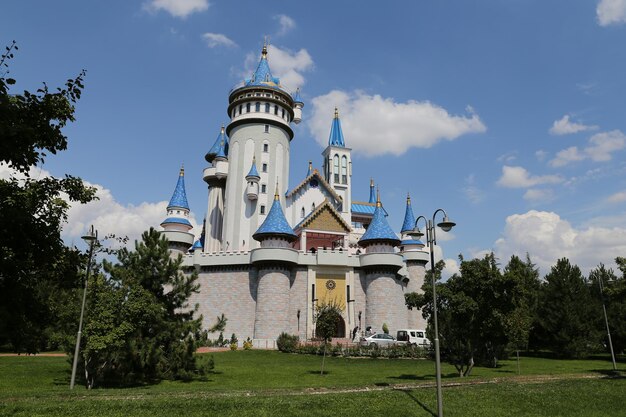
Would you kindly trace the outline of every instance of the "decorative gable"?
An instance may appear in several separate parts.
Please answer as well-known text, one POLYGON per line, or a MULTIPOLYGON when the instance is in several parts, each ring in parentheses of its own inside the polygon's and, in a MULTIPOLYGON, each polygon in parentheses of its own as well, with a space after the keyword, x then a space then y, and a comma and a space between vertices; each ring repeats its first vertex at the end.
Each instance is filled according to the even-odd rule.
POLYGON ((349 233, 351 229, 350 225, 345 222, 341 216, 332 206, 328 200, 326 200, 320 205, 301 222, 301 223, 295 227, 300 230, 305 229, 309 229, 341 233, 349 233))

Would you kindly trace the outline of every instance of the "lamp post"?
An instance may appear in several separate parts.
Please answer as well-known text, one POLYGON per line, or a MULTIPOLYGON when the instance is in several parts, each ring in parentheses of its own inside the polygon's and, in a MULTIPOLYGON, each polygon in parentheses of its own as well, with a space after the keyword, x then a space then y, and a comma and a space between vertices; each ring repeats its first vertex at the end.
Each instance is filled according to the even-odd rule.
POLYGON ((97 240, 97 233, 92 225, 87 235, 81 237, 89 246, 89 250, 88 261, 86 269, 86 274, 84 284, 84 288, 79 323, 79 327, 77 335, 76 343, 73 361, 70 387, 70 391, 74 388, 79 354, 82 329, 86 298, 88 281, 91 269, 94 245, 97 240))
POLYGON ((424 236, 418 226, 419 219, 423 219, 426 224, 426 234, 427 244, 429 249, 433 297, 433 312, 434 334, 435 355, 436 375, 437 399, 438 417, 443 417, 443 406, 441 376, 441 367, 439 341, 437 306, 436 284, 435 275, 434 250, 436 243, 436 235, 435 220, 436 216, 440 211, 444 216, 443 221, 437 224, 443 231, 448 232, 457 224, 449 220, 447 213, 441 208, 433 212, 432 220, 427 220, 424 216, 420 216, 416 219, 414 229, 408 234, 418 239, 424 236))
POLYGON ((612 342, 610 331, 604 297, 604 288, 603 281, 601 276, 599 275, 598 280, 600 291, 600 295, 602 302, 604 317, 607 333, 608 340, 610 349, 613 367, 613 371, 617 371, 616 361, 614 352, 612 342))

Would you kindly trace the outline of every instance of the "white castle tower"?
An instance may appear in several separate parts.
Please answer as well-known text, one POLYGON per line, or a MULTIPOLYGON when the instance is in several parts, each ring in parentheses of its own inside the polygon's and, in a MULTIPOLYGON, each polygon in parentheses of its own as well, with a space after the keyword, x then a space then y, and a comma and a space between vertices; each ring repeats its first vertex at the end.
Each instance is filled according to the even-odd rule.
MULTIPOLYGON (((273 196, 278 193, 283 208, 285 204, 284 190, 276 190, 276 184, 289 185, 289 162, 290 142, 295 134, 289 124, 300 122, 303 104, 297 93, 295 98, 281 86, 279 79, 272 76, 267 59, 267 45, 264 44, 260 61, 253 75, 230 92, 228 110, 230 121, 225 130, 228 137, 228 169, 225 187, 221 249, 225 251, 235 251, 248 250, 258 247, 258 243, 252 239, 252 235, 264 221, 273 203, 273 196), (258 194, 250 192, 250 181, 245 176, 257 155, 254 164, 258 170, 258 194)), ((208 208, 210 213, 214 211, 211 202, 217 200, 211 200, 208 208)), ((207 226, 207 231, 217 226, 207 226)))
POLYGON ((327 147, 322 154, 324 158, 324 175, 326 180, 333 188, 342 199, 340 211, 343 218, 349 225, 351 222, 351 180, 352 172, 351 149, 345 147, 345 142, 339 117, 338 109, 336 107, 329 137, 329 142, 327 147))

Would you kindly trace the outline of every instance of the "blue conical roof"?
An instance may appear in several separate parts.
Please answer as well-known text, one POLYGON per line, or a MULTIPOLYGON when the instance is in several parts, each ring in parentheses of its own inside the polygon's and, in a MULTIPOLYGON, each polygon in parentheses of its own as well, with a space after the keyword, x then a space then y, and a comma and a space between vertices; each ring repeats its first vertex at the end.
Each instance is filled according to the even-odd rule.
POLYGON ((376 206, 372 220, 366 231, 359 241, 358 243, 362 246, 367 243, 386 242, 394 246, 398 245, 400 241, 389 225, 386 218, 382 205, 379 199, 377 199, 376 206))
POLYGON ((260 179, 260 176, 256 167, 255 158, 254 156, 253 159, 251 167, 249 172, 246 177, 246 178, 251 177, 255 177, 260 179))
POLYGON ((284 215, 277 191, 271 208, 265 220, 253 236, 255 240, 260 241, 265 238, 274 237, 284 237, 291 241, 297 239, 297 236, 289 225, 284 215))
POLYGON ((373 203, 372 204, 376 203, 376 196, 374 184, 374 180, 372 178, 370 181, 370 192, 369 203, 373 203))
POLYGON ((202 250, 203 246, 201 241, 200 240, 196 240, 192 246, 189 250, 189 252, 193 252, 196 250, 202 250))
POLYGON ((217 138, 213 145, 205 156, 205 158, 210 164, 213 160, 216 156, 228 157, 228 146, 229 144, 227 135, 226 135, 224 126, 222 126, 217 138))
POLYGON ((415 226, 415 218, 412 210, 410 197, 411 196, 407 195, 406 209, 405 214, 404 221, 402 226, 401 233, 405 233, 404 232, 413 230, 415 226))
POLYGON ((300 89, 299 87, 296 91, 296 92, 293 97, 294 103, 297 103, 304 104, 301 98, 300 93, 300 89))
POLYGON ((251 78, 244 81, 247 86, 265 85, 273 87, 280 87, 280 79, 272 76, 270 68, 268 63, 267 56, 267 45, 263 45, 262 55, 258 65, 251 78))
POLYGON ((176 187, 167 208, 168 209, 176 207, 184 209, 189 210, 189 207, 186 195, 184 180, 184 168, 181 168, 179 176, 176 187))
POLYGON ((340 122, 339 116, 337 107, 335 109, 335 113, 333 121, 331 126, 331 130, 329 138, 329 146, 345 147, 345 144, 340 122))

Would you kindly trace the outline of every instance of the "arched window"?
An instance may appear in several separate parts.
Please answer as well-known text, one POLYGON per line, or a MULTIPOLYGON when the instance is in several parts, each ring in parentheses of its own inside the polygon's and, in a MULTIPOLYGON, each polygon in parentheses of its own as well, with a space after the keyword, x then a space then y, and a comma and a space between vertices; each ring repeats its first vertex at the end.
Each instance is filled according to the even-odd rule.
POLYGON ((265 103, 265 112, 268 113, 270 112, 270 105, 269 103, 265 103))
POLYGON ((305 216, 305 211, 304 206, 301 210, 301 218, 304 218, 305 216))
POLYGON ((278 115, 278 105, 274 105, 274 114, 277 115, 278 115))
POLYGON ((312 211, 316 210, 315 209, 315 203, 312 203, 311 210, 312 211))
POLYGON ((255 110, 256 112, 260 112, 260 104, 261 103, 257 102, 255 104, 255 110))
POLYGON ((250 111, 250 103, 247 103, 246 106, 246 113, 249 113, 250 111))
POLYGON ((284 120, 285 116, 285 109, 282 109, 282 116, 281 116, 284 120))
POLYGON ((341 159, 341 176, 342 184, 347 184, 347 158, 344 154, 341 159))
POLYGON ((242 105, 239 105, 239 113, 241 116, 242 112, 242 105))
POLYGON ((339 156, 336 154, 333 159, 333 165, 334 181, 335 183, 339 183, 340 178, 339 173, 339 156))

